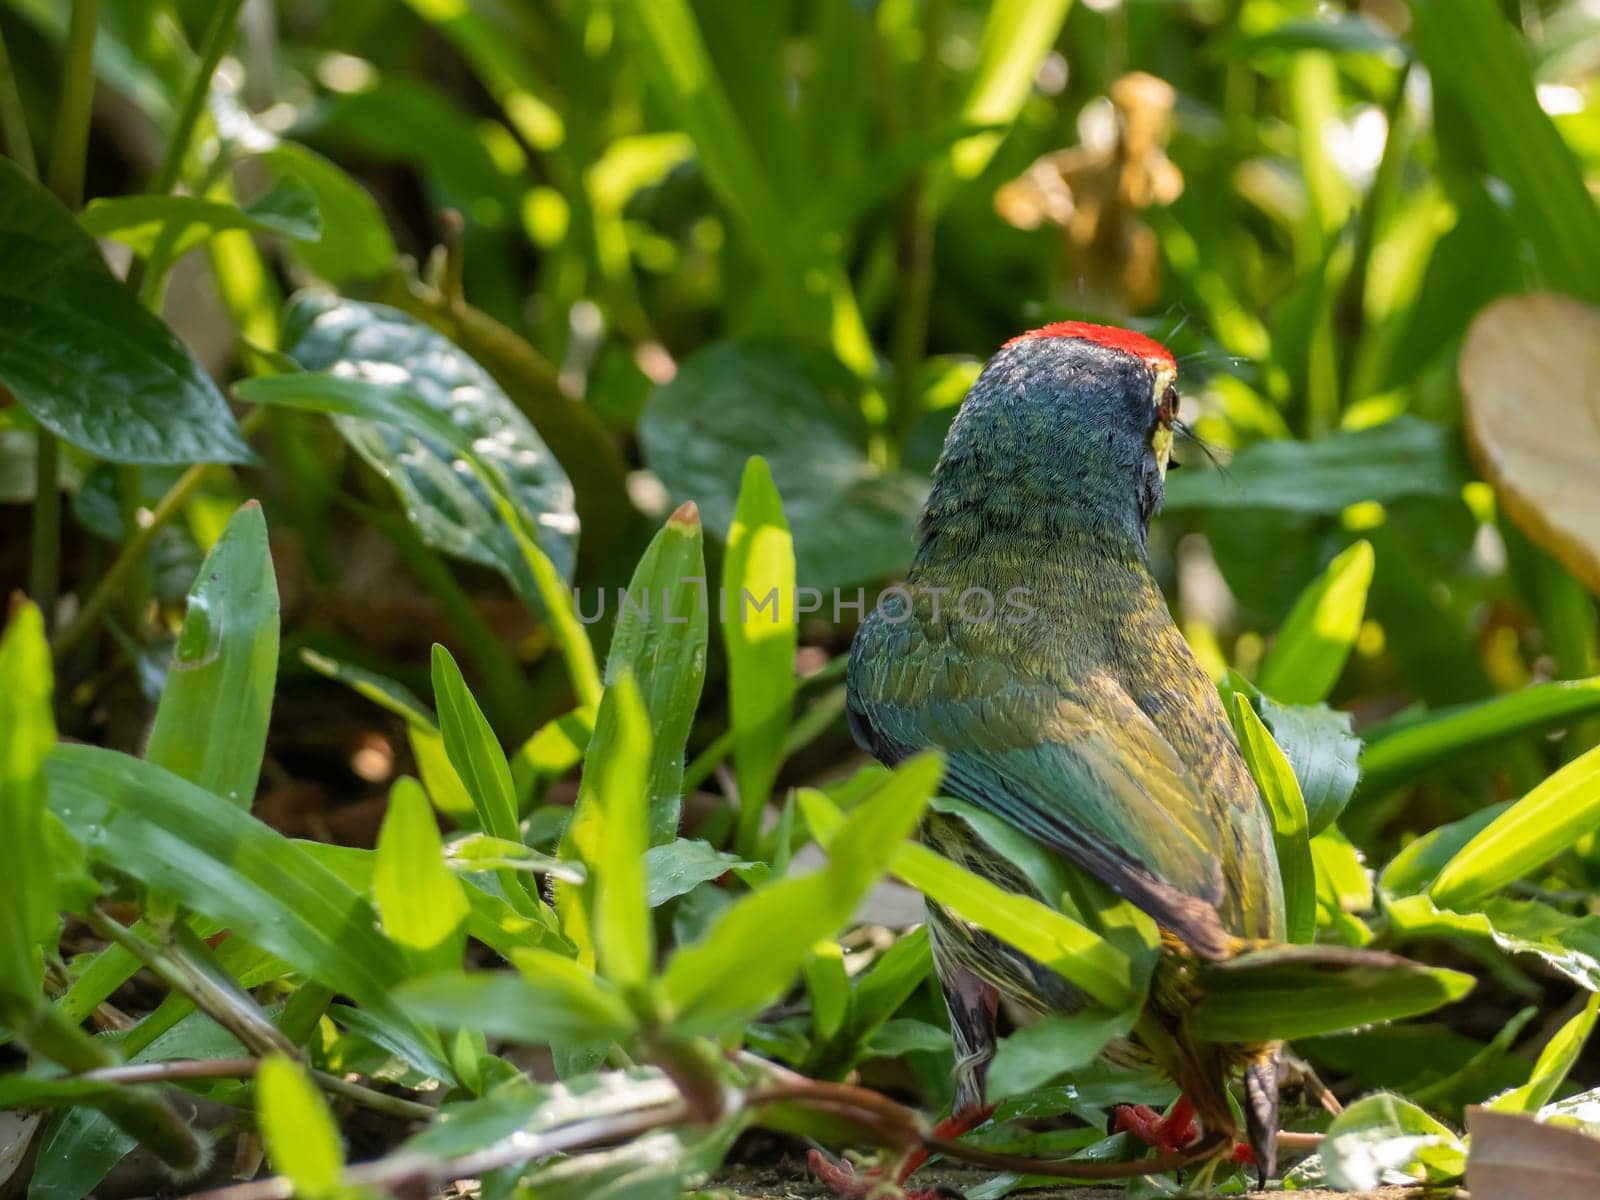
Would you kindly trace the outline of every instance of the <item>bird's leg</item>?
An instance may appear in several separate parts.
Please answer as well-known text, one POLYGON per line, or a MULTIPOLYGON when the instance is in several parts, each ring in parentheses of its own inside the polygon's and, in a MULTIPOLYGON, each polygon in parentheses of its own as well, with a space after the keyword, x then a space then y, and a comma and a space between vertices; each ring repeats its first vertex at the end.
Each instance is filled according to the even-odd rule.
MULTIPOLYGON (((988 1119, 994 1108, 983 1101, 986 1072, 996 1050, 995 1022, 1000 994, 977 975, 941 959, 939 974, 949 1013, 956 1058, 955 1091, 952 1115, 939 1122, 932 1131, 933 1138, 949 1141, 975 1128, 988 1119)), ((807 1153, 811 1172, 843 1200, 876 1200, 903 1195, 906 1200, 939 1200, 957 1193, 943 1186, 904 1193, 903 1184, 931 1157, 928 1150, 919 1146, 891 1166, 879 1165, 858 1176, 851 1162, 834 1160, 816 1148, 807 1153)))

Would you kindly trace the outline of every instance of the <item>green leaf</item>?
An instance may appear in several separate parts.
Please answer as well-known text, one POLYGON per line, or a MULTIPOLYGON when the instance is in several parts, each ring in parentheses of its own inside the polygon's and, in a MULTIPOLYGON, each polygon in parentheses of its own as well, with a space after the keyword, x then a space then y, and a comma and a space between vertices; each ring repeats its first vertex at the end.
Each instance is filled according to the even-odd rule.
POLYGON ((622 603, 613 632, 604 675, 608 685, 630 672, 638 686, 652 736, 648 783, 650 843, 655 845, 670 842, 677 832, 682 799, 685 746, 704 683, 708 629, 707 585, 702 533, 697 510, 689 503, 673 514, 649 544, 634 572, 626 593, 636 603, 622 603))
POLYGON ((794 664, 798 638, 798 614, 793 612, 796 583, 794 548, 778 493, 765 460, 756 455, 747 461, 727 542, 722 579, 722 629, 728 664, 728 681, 735 774, 740 806, 737 844, 745 855, 753 854, 765 810, 782 761, 795 695, 794 664), (769 606, 765 602, 770 593, 776 596, 769 606), (762 614, 770 606, 770 618, 762 614))
POLYGON ((1241 749, 1270 812, 1284 897, 1287 940, 1293 943, 1310 943, 1314 938, 1317 910, 1316 895, 1317 883, 1308 834, 1305 805, 1293 770, 1243 693, 1233 694, 1232 714, 1241 749))
POLYGON ((654 958, 653 927, 646 901, 644 856, 648 845, 647 781, 651 752, 651 733, 641 699, 631 675, 625 672, 603 693, 573 815, 563 841, 584 863, 589 875, 581 891, 588 909, 588 927, 603 976, 624 989, 640 987, 649 976, 654 958))
POLYGON ((273 1168, 290 1179, 297 1193, 313 1197, 327 1195, 337 1190, 345 1161, 337 1127, 323 1097, 304 1070, 287 1058, 273 1054, 262 1061, 255 1077, 256 1108, 258 1124, 273 1168))
MULTIPOLYGON (((675 499, 694 499, 708 531, 724 538, 734 522, 743 466, 751 456, 761 455, 768 465, 793 534, 799 584, 819 590, 880 580, 906 564, 914 541, 916 514, 926 496, 927 481, 905 472, 884 471, 867 456, 868 433, 858 402, 861 385, 840 363, 824 355, 777 343, 720 342, 682 361, 673 380, 653 390, 639 419, 638 434, 644 459, 675 499)), ((865 612, 847 592, 836 612, 831 604, 813 610, 837 620, 847 611, 865 612)), ((749 620, 768 620, 767 613, 751 610, 749 620)))
POLYGON ((1165 512, 1205 509, 1265 509, 1286 512, 1337 514, 1354 503, 1370 500, 1387 503, 1409 496, 1455 497, 1466 478, 1452 457, 1447 431, 1439 424, 1402 416, 1378 426, 1352 432, 1339 432, 1314 442, 1270 440, 1257 443, 1236 454, 1225 471, 1188 469, 1168 478, 1164 506, 1165 512))
MULTIPOLYGON (((332 371, 390 393, 406 393, 415 400, 391 407, 399 420, 385 419, 380 410, 348 408, 334 421, 350 445, 394 486, 409 519, 427 544, 449 555, 497 569, 527 598, 536 595, 520 551, 483 482, 456 466, 457 458, 471 456, 492 467, 518 509, 534 523, 537 541, 563 578, 570 578, 578 529, 570 480, 533 427, 486 370, 431 327, 393 308, 304 292, 292 301, 285 315, 282 348, 309 373, 332 371), (417 401, 437 418, 422 424, 417 401)), ((298 375, 251 381, 251 388, 294 389, 297 379, 308 392, 317 384, 298 375)))
POLYGON ((342 683, 365 698, 404 720, 408 725, 437 730, 436 718, 424 703, 410 690, 398 682, 353 664, 333 659, 308 648, 300 648, 300 659, 319 674, 342 683))
POLYGON ((1205 964, 1200 971, 1202 995, 1187 1015, 1187 1027, 1193 1035, 1207 1041, 1250 1044, 1307 1037, 1425 1013, 1461 998, 1474 987, 1473 977, 1457 972, 1424 966, 1389 953, 1324 946, 1298 946, 1250 952, 1219 963, 1205 964))
POLYGON ((1486 940, 1508 954, 1529 954, 1586 990, 1600 991, 1600 913, 1575 918, 1537 901, 1514 901, 1499 896, 1483 903, 1482 911, 1466 914, 1439 909, 1425 894, 1391 900, 1386 907, 1391 937, 1397 941, 1430 937, 1463 937, 1486 940))
POLYGON ((1567 764, 1535 787, 1473 838, 1442 869, 1428 893, 1440 907, 1463 909, 1553 858, 1600 825, 1600 746, 1567 764))
POLYGON ((1136 1008, 1111 1014, 1094 1008, 1076 1014, 1047 1016, 1002 1040, 989 1070, 986 1094, 991 1101, 1003 1100, 1038 1088, 1060 1075, 1077 1069, 1096 1059, 1111 1041, 1130 1032, 1139 1014, 1136 1008))
POLYGON ((685 1034, 725 1035, 739 1028, 788 989, 819 941, 831 936, 850 919, 862 897, 881 876, 890 855, 915 826, 943 771, 937 755, 923 754, 907 761, 894 771, 846 818, 837 813, 820 793, 813 794, 830 813, 827 868, 808 875, 787 877, 750 894, 723 911, 702 941, 676 950, 661 979, 673 1027, 685 1034))
POLYGON ((1528 63, 1526 44, 1494 0, 1419 0, 1415 5, 1417 46, 1432 79, 1438 121, 1464 121, 1476 135, 1477 146, 1495 176, 1504 181, 1515 199, 1510 212, 1519 232, 1535 250, 1541 276, 1553 287, 1590 300, 1600 299, 1600 283, 1590 266, 1600 259, 1600 217, 1577 160, 1537 98, 1528 63))
POLYGON ((398 253, 379 207, 365 189, 333 162, 300 145, 285 142, 259 156, 277 171, 293 179, 313 194, 321 218, 322 238, 314 244, 302 243, 297 247, 297 256, 325 279, 336 284, 379 276, 393 269, 398 253))
POLYGON ((1282 703, 1311 705, 1326 699, 1339 677, 1360 630, 1375 561, 1371 543, 1361 539, 1332 560, 1325 572, 1302 593, 1279 631, 1261 669, 1260 686, 1265 693, 1282 703))
POLYGON ((802 965, 802 974, 810 1001, 813 1037, 820 1041, 832 1038, 842 1030, 848 1017, 851 997, 850 979, 845 969, 841 948, 833 940, 819 941, 812 954, 802 965))
MULTIPOLYGON (((1015 120, 1032 90, 1039 66, 1057 41, 1072 0, 996 0, 989 7, 979 46, 970 89, 962 108, 962 118, 970 124, 1009 124, 1015 120)), ((972 136, 955 145, 951 158, 958 177, 969 180, 982 172, 1001 142, 1000 133, 985 133, 972 136)))
MULTIPOLYGON (((893 848, 890 866, 893 874, 964 919, 971 921, 1068 979, 1106 1009, 1119 1012, 1131 1006, 1137 998, 1131 962, 1117 947, 1080 923, 1030 897, 1012 893, 974 875, 919 843, 907 842, 893 848)), ((804 788, 799 793, 801 808, 818 841, 830 849, 841 826, 841 815, 823 793, 804 788)))
POLYGON ((1426 891, 1453 857, 1495 820, 1510 808, 1511 801, 1488 806, 1456 821, 1437 827, 1406 845, 1392 858, 1378 879, 1383 890, 1393 896, 1410 895, 1426 891))
POLYGON ((266 740, 276 678, 279 641, 279 601, 265 522, 259 502, 249 501, 236 511, 203 562, 187 604, 144 758, 247 810, 254 800, 266 740))
POLYGON ((1600 1014, 1600 992, 1591 992, 1583 1010, 1562 1026, 1542 1049, 1527 1083, 1496 1096, 1486 1106, 1495 1111, 1536 1113, 1548 1103, 1576 1064, 1600 1014))
POLYGON ((7 317, 0 325, 0 379, 35 419, 66 441, 98 457, 116 462, 184 465, 200 462, 255 462, 220 391, 182 343, 109 272, 95 244, 60 203, 7 159, 0 158, 0 261, 6 262, 0 293, 7 317))
POLYGON ((477 1029, 488 1035, 529 1044, 558 1045, 627 1039, 636 1026, 630 1012, 615 988, 570 958, 537 949, 521 949, 511 952, 520 974, 506 972, 446 973, 407 983, 396 995, 399 1005, 419 1020, 451 1027, 477 1029))
POLYGON ((1330 826, 1350 801, 1360 777, 1358 762, 1362 743, 1352 732, 1350 714, 1321 704, 1311 706, 1278 704, 1236 673, 1231 673, 1222 685, 1223 692, 1242 692, 1251 698, 1258 713, 1294 770, 1306 806, 1309 832, 1313 838, 1330 826))
POLYGON ((484 714, 468 688, 457 664, 445 646, 435 643, 432 654, 432 677, 446 754, 472 800, 481 827, 495 837, 520 842, 517 803, 507 760, 484 714))
POLYGON ((1459 1137, 1415 1105, 1396 1095, 1380 1093, 1359 1099, 1333 1120, 1320 1150, 1320 1163, 1328 1183, 1344 1191, 1367 1192, 1386 1185, 1459 1179, 1466 1169, 1466 1149, 1459 1137))
POLYGON ((445 863, 442 844, 433 811, 418 782, 403 777, 392 787, 377 843, 373 890, 385 934, 408 952, 418 974, 460 968, 464 949, 469 906, 463 887, 445 863))
POLYGON ((685 894, 701 883, 716 879, 731 871, 754 867, 755 863, 743 860, 734 855, 717 851, 710 843, 700 840, 678 839, 669 843, 652 847, 645 853, 646 901, 650 908, 655 908, 673 898, 685 894))
POLYGON ((273 233, 299 241, 317 241, 322 235, 322 223, 311 191, 296 183, 275 188, 247 206, 193 196, 142 194, 102 198, 91 201, 79 218, 81 226, 94 236, 119 241, 144 258, 159 253, 163 262, 170 263, 222 230, 237 229, 273 233))
POLYGON ((58 919, 55 881, 46 838, 47 798, 44 766, 57 737, 50 704, 53 687, 52 663, 39 609, 29 602, 19 606, 0 640, 0 757, 0 1024, 19 1027, 42 1001, 42 946, 52 941, 58 919))
POLYGON ((1566 725, 1600 710, 1600 677, 1535 684, 1515 693, 1472 704, 1430 712, 1416 718, 1398 719, 1364 731, 1365 746, 1361 756, 1362 796, 1376 796, 1410 783, 1428 771, 1470 751, 1494 747, 1509 739, 1566 725))
POLYGON ((91 858, 162 893, 173 895, 187 908, 212 919, 312 977, 382 1011, 389 1007, 388 994, 405 973, 397 947, 379 933, 377 915, 366 899, 310 857, 304 849, 230 803, 154 765, 111 751, 83 745, 58 745, 48 763, 51 808, 83 843, 91 858))

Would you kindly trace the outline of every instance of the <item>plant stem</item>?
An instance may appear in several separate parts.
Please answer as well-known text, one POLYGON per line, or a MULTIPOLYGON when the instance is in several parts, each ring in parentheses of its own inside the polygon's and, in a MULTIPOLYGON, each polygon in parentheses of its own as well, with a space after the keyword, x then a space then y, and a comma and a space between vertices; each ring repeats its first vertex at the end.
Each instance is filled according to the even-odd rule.
POLYGON ((59 443, 55 435, 41 425, 37 428, 36 445, 34 504, 31 521, 29 593, 41 611, 47 634, 53 629, 59 591, 61 506, 59 479, 59 443))
POLYGON ((161 165, 149 188, 150 193, 163 194, 170 192, 176 183, 210 91, 212 79, 221 58, 229 45, 243 0, 219 0, 212 12, 212 17, 202 40, 200 58, 161 165))
MULTIPOLYGON (((180 512, 202 483, 212 464, 197 464, 185 471, 150 512, 148 518, 137 524, 132 534, 123 544, 114 560, 71 624, 53 640, 52 649, 57 660, 90 630, 115 596, 122 580, 140 561, 161 528, 180 512)), ((265 419, 265 410, 258 407, 240 421, 241 431, 247 436, 257 430, 265 419)))
MULTIPOLYGON (((174 1060, 113 1066, 84 1072, 80 1078, 122 1085, 159 1084, 218 1079, 244 1079, 254 1077, 261 1061, 256 1058, 229 1058, 224 1059, 174 1060)), ((311 1074, 316 1083, 328 1092, 351 1100, 370 1110, 409 1120, 427 1120, 437 1115, 436 1110, 427 1105, 390 1095, 326 1072, 313 1070, 311 1074)))
POLYGON ((88 915, 88 925, 100 936, 123 947, 169 986, 231 1033, 253 1052, 260 1055, 275 1053, 296 1057, 299 1052, 253 1003, 220 987, 175 947, 163 949, 147 941, 98 910, 88 915))
MULTIPOLYGON (((926 349, 933 280, 933 240, 936 215, 925 167, 908 186, 902 205, 896 237, 896 253, 901 279, 901 292, 892 333, 892 356, 895 388, 890 451, 898 458, 899 447, 920 414, 917 374, 926 349)), ((940 48, 947 0, 929 0, 923 25, 924 44, 916 81, 912 119, 914 134, 926 129, 934 109, 940 48)))
POLYGON ((73 0, 63 61, 61 90, 50 160, 49 186, 61 201, 75 211, 82 206, 83 187, 94 86, 93 52, 97 23, 97 0, 73 0))
POLYGON ((31 178, 38 179, 38 167, 32 144, 25 110, 2 33, 0 33, 0 128, 3 132, 7 149, 15 162, 31 178))
MULTIPOLYGON (((61 201, 74 211, 81 207, 94 88, 93 53, 97 24, 97 0, 73 0, 62 66, 62 82, 50 161, 49 186, 61 201)), ((59 448, 55 433, 40 426, 36 443, 35 498, 31 522, 29 591, 42 612, 47 630, 52 629, 59 590, 61 509, 59 486, 59 448)), ((0 42, 0 75, 6 82, 0 89, 0 104, 5 110, 8 143, 28 173, 35 174, 37 169, 8 56, 0 42)))

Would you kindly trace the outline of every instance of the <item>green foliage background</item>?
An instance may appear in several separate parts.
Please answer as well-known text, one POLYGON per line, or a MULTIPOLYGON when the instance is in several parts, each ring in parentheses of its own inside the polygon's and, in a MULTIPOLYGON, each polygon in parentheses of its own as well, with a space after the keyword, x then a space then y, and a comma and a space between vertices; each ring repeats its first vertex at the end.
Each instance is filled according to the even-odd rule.
POLYGON ((1051 908, 1000 894, 908 839, 928 804, 1026 863, 1030 847, 936 793, 937 762, 866 768, 843 730, 841 657, 860 612, 831 604, 750 626, 703 602, 709 588, 872 594, 902 571, 942 433, 983 358, 1020 330, 1070 316, 1136 326, 1179 354, 1185 414, 1212 452, 1183 444, 1150 552, 1185 633, 1221 687, 1274 818, 1296 940, 1402 950, 1418 965, 1328 979, 1278 958, 1210 978, 1195 1021, 1221 1035, 1286 1035, 1352 1106, 1289 1116, 1330 1137, 1297 1176, 1342 1187, 1462 1174, 1469 1104, 1594 1125, 1586 1037, 1596 1018, 1600 669, 1595 598, 1511 523, 1462 450, 1457 354, 1470 321, 1495 296, 1543 289, 1600 301, 1600 16, 1581 2, 1204 0, 345 0, 11 0, 0 6, 0 571, 19 594, 0 656, 0 1101, 31 1116, 30 1197, 79 1200, 139 1141, 194 1187, 217 1145, 258 1128, 284 1185, 309 1195, 473 1174, 498 1194, 670 1196, 701 1184, 750 1126, 903 1150, 922 1136, 912 1110, 841 1081, 860 1079, 930 1113, 948 1101, 951 1047, 924 937, 850 932, 859 904, 891 872, 1070 976, 1101 1008, 1015 1035, 994 1068, 1002 1109, 976 1141, 1000 1152, 1115 1159, 1134 1149, 1101 1133, 1113 1103, 1170 1100, 1167 1084, 1093 1061, 1138 1015, 1149 973, 1120 906, 1051 908), (314 784, 318 816, 285 833, 271 798, 314 784), (373 820, 337 845, 325 814, 367 797, 373 820), (534 1081, 504 1053, 507 1043, 547 1048, 534 1081), (181 1086, 227 1115, 194 1123, 172 1093, 181 1086), (648 613, 616 603, 621 585, 660 603, 648 613), (1078 1117, 1041 1133, 1011 1117, 1078 1117))

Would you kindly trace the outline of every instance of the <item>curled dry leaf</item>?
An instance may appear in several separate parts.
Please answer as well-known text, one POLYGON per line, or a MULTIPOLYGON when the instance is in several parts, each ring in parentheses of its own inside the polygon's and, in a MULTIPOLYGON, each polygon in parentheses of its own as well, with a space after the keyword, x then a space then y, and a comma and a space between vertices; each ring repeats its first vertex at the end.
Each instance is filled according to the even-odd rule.
POLYGON ((1589 1200, 1600 1193, 1600 1141, 1579 1131, 1542 1123, 1529 1116, 1496 1112, 1483 1107, 1468 1108, 1467 1119, 1471 1142, 1467 1166, 1467 1188, 1474 1200, 1521 1200, 1530 1196, 1546 1200, 1589 1200))
POLYGON ((1494 487, 1507 513, 1526 535, 1565 566, 1592 591, 1600 594, 1600 431, 1600 309, 1558 294, 1534 294, 1500 299, 1480 312, 1469 329, 1459 366, 1467 439, 1477 467, 1494 487))

